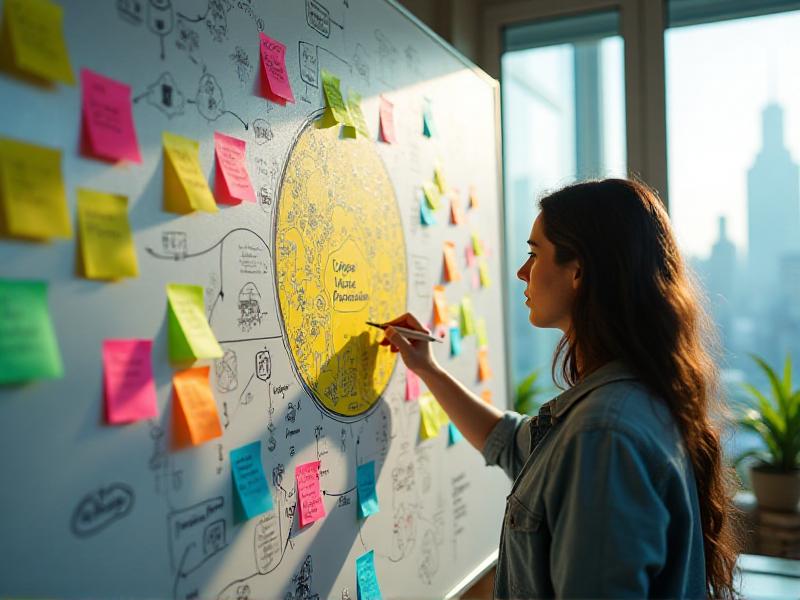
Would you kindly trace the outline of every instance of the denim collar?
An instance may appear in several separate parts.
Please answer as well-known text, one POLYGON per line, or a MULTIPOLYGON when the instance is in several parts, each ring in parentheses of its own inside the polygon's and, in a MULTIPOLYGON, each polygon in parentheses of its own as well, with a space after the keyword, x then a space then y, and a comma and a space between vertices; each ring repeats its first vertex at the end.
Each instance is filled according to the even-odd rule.
POLYGON ((555 421, 560 418, 576 403, 597 388, 615 381, 637 379, 637 377, 625 362, 621 360, 613 360, 592 372, 574 386, 566 390, 551 401, 552 411, 552 417, 555 421))

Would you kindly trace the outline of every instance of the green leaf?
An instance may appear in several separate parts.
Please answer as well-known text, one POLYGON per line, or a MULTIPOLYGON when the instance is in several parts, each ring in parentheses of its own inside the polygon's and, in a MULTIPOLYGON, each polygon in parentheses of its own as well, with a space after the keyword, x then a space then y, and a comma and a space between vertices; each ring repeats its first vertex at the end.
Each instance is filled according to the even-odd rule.
POLYGON ((761 368, 767 375, 770 381, 773 394, 777 402, 779 409, 784 415, 788 414, 788 397, 792 392, 789 390, 784 390, 783 384, 778 378, 774 370, 761 358, 754 354, 750 354, 751 358, 756 361, 761 368))

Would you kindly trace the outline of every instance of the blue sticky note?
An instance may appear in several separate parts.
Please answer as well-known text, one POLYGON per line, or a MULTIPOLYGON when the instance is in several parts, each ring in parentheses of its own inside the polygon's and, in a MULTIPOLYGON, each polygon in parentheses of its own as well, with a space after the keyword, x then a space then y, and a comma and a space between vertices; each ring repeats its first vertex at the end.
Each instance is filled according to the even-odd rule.
POLYGON ((432 137, 435 133, 434 129, 432 112, 431 103, 430 99, 426 98, 425 97, 423 107, 423 134, 427 137, 432 137))
POLYGON ((374 552, 371 550, 356 559, 357 590, 358 600, 382 600, 382 598, 377 579, 374 563, 374 552))
POLYGON ((433 211, 428 204, 424 197, 420 201, 420 216, 422 225, 431 225, 436 224, 435 216, 433 211))
POLYGON ((449 441, 448 445, 453 445, 459 442, 464 439, 462 434, 454 424, 451 421, 448 425, 449 433, 449 441))
POLYGON ((460 328, 458 325, 450 327, 450 336, 451 356, 460 356, 462 349, 462 340, 460 328))
POLYGON ((249 519, 273 509, 273 500, 267 484, 261 460, 261 442, 257 441, 231 451, 230 455, 234 494, 245 517, 249 519))
POLYGON ((365 518, 380 511, 376 493, 375 470, 375 463, 373 461, 357 466, 357 485, 359 504, 358 508, 359 518, 365 518))

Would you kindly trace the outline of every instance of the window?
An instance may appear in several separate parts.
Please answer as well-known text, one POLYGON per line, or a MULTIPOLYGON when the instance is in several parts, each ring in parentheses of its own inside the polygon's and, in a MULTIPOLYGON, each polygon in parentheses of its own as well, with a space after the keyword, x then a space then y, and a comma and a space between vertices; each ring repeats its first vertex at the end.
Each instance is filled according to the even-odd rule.
POLYGON ((522 283, 516 279, 516 270, 524 262, 530 229, 537 213, 536 200, 548 190, 553 190, 579 178, 626 175, 625 117, 622 38, 618 35, 619 17, 618 12, 603 12, 568 18, 510 26, 504 29, 501 74, 506 212, 506 250, 508 258, 508 320, 512 382, 515 386, 536 368, 542 373, 539 381, 549 385, 552 354, 561 335, 561 331, 535 329, 528 323, 528 309, 524 304, 522 283))
POLYGON ((800 54, 800 11, 718 21, 721 15, 683 10, 685 0, 670 4, 670 27, 665 35, 667 126, 670 211, 679 244, 706 288, 710 310, 718 327, 724 347, 723 379, 728 385, 729 399, 740 395, 738 381, 746 380, 765 390, 769 384, 747 353, 754 352, 781 370, 787 351, 793 356, 795 370, 800 364, 800 80, 797 76, 797 58, 800 54))

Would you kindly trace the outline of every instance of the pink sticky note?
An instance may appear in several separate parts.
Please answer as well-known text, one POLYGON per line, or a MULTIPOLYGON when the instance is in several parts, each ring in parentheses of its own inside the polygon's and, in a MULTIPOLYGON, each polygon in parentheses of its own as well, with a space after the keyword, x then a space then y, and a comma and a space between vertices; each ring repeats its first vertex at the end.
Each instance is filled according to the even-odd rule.
POLYGON ((420 389, 419 378, 412 370, 407 370, 405 400, 410 401, 417 400, 420 394, 420 389))
POLYGON ((471 244, 466 246, 465 250, 467 266, 471 267, 475 266, 476 262, 476 258, 471 244))
POLYGON ((320 488, 320 484, 319 471, 320 461, 307 462, 296 467, 295 474, 299 506, 300 528, 304 527, 324 517, 326 513, 320 488))
POLYGON ((471 284, 473 289, 479 289, 480 287, 480 281, 479 272, 477 271, 472 271, 471 274, 471 284))
POLYGON ((381 136, 386 143, 396 143, 396 138, 393 111, 393 104, 383 96, 381 96, 380 101, 379 116, 380 114, 380 130, 381 136))
POLYGON ((138 163, 142 163, 132 113, 132 107, 130 86, 98 74, 84 68, 81 72, 82 98, 82 127, 81 140, 84 153, 97 158, 114 161, 127 160, 138 163))
POLYGON ((215 131, 214 135, 216 164, 215 195, 217 203, 230 204, 238 204, 244 201, 255 202, 256 198, 245 165, 245 156, 246 142, 220 133, 215 131))
POLYGON ((104 382, 106 417, 107 422, 111 424, 127 423, 157 416, 156 390, 153 378, 151 354, 153 341, 145 339, 111 339, 104 341, 102 351, 104 370, 104 382))
POLYGON ((285 63, 286 46, 260 32, 260 48, 263 68, 269 90, 270 93, 284 101, 295 102, 285 63))

